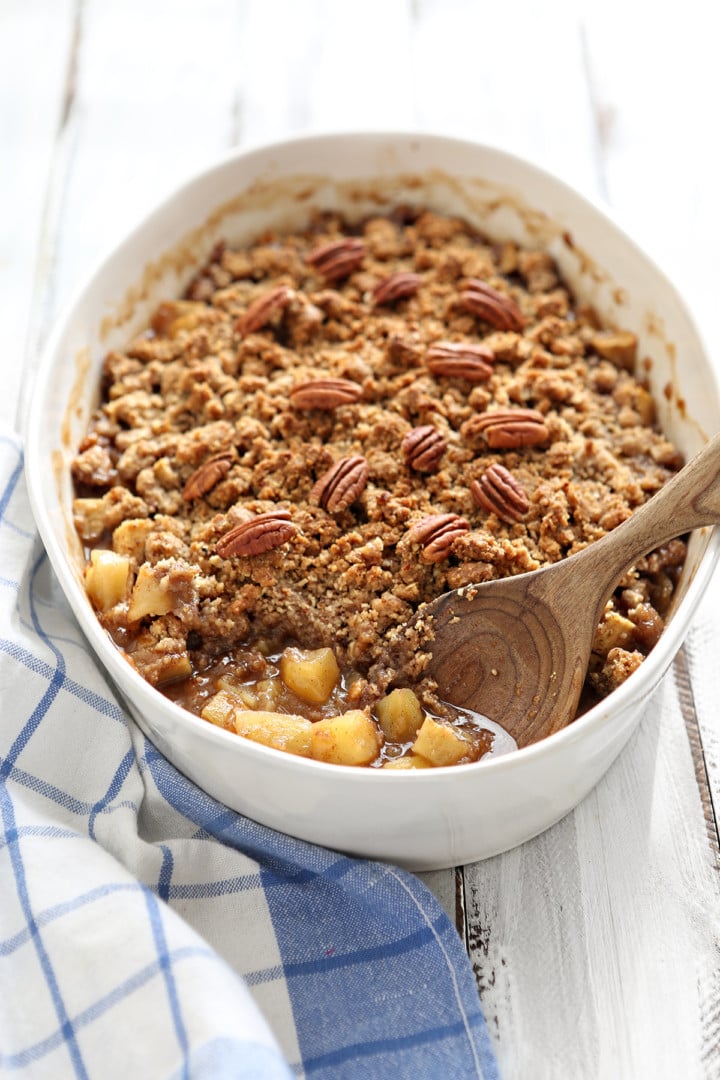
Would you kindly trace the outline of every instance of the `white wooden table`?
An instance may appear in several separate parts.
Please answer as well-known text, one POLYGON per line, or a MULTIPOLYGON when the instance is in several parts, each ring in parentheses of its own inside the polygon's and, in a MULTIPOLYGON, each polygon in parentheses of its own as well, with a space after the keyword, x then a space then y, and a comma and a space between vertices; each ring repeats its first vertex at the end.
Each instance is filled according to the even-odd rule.
MULTIPOLYGON (((143 213, 198 165, 229 148, 307 131, 371 128, 424 129, 489 141, 528 156, 591 195, 602 196, 687 295, 711 347, 719 357, 715 247, 720 239, 720 167, 716 113, 720 90, 715 7, 710 1, 589 3, 477 2, 470 0, 297 0, 0 0, 0 324, 2 328, 0 420, 12 426, 22 385, 60 307, 97 259, 143 213)), ((657 708, 595 791, 566 820, 523 848, 476 865, 425 876, 466 937, 503 1077, 524 1078, 720 1077, 720 854, 715 806, 720 795, 720 665, 717 660, 719 584, 704 601, 681 655, 656 696, 657 708)))

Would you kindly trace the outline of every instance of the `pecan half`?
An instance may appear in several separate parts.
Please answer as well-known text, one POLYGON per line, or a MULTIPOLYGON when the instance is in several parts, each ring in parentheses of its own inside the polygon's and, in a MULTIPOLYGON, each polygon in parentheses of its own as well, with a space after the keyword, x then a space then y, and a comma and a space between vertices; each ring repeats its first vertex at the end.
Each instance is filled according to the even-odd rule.
POLYGON ((521 331, 524 326, 524 319, 516 303, 509 296, 496 290, 480 279, 472 278, 466 282, 462 295, 463 306, 473 314, 488 323, 496 329, 503 330, 521 331))
POLYGON ((290 394, 291 403, 296 408, 303 410, 315 409, 330 410, 343 405, 356 403, 362 397, 363 391, 360 385, 350 380, 339 378, 318 378, 301 383, 294 387, 290 394))
POLYGON ((449 556, 454 541, 469 531, 469 526, 467 521, 459 515, 453 513, 429 515, 419 520, 408 530, 407 537, 408 541, 421 545, 423 549, 421 556, 422 560, 428 562, 440 562, 449 556))
POLYGON ((310 501, 318 504, 329 513, 339 513, 349 507, 360 495, 365 488, 368 477, 368 466, 365 458, 360 455, 354 455, 341 458, 322 475, 310 492, 310 501))
POLYGON ((366 252, 366 246, 363 240, 353 237, 347 237, 340 240, 327 243, 312 250, 305 258, 306 263, 314 267, 318 273, 328 281, 335 281, 347 277, 360 268, 366 252))
POLYGON ((525 492, 521 485, 513 475, 501 465, 494 463, 486 470, 479 481, 475 479, 470 486, 470 491, 477 505, 488 513, 493 513, 503 520, 509 522, 523 520, 529 508, 529 501, 525 492))
POLYGON ((263 294, 250 305, 243 315, 237 321, 235 327, 241 334, 246 335, 254 332, 265 326, 274 315, 284 309, 290 303, 294 296, 294 290, 288 286, 279 286, 263 294))
POLYGON ((491 449, 515 449, 533 446, 546 442, 550 438, 543 414, 534 409, 514 408, 512 409, 500 409, 476 415, 466 422, 461 429, 461 434, 466 438, 473 438, 478 435, 482 435, 491 449))
POLYGON ((407 298, 416 294, 422 282, 422 277, 416 273, 408 272, 396 272, 384 278, 373 287, 372 294, 374 307, 394 302, 399 299, 407 298))
POLYGON ((231 468, 233 456, 230 452, 221 452, 209 458, 198 467, 190 476, 183 489, 182 496, 184 500, 190 501, 202 496, 211 490, 227 473, 231 468))
POLYGON ((403 438, 401 448, 407 466, 419 472, 431 472, 436 469, 447 447, 447 443, 444 435, 431 425, 424 425, 413 429, 403 438))
POLYGON ((492 365, 495 359, 493 351, 487 346, 479 343, 457 343, 443 341, 434 343, 428 350, 425 357, 425 365, 433 375, 455 378, 462 378, 473 383, 485 381, 492 373, 492 365))
POLYGON ((290 540, 296 532, 296 527, 290 520, 290 511, 279 509, 255 516, 234 527, 219 540, 216 545, 217 553, 224 558, 235 556, 252 556, 264 553, 280 546, 290 540))

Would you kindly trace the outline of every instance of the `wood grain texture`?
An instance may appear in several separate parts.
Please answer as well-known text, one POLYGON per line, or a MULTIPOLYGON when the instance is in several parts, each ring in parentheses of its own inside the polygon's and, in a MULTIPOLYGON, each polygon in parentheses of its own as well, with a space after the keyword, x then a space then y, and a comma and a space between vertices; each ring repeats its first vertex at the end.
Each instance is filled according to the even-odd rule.
POLYGON ((605 194, 621 220, 630 226, 635 237, 682 288, 717 355, 720 338, 716 315, 717 276, 710 272, 711 252, 720 237, 720 202, 716 195, 720 181, 720 159, 716 139, 711 136, 714 105, 720 98, 720 69, 717 63, 717 36, 720 29, 720 10, 706 0, 689 0, 683 6, 681 19, 668 2, 609 0, 604 4, 586 3, 583 21, 587 44, 588 75, 592 85, 598 127, 602 141, 601 165, 605 194))
POLYGON ((572 815, 522 849, 464 870, 469 903, 468 922, 484 929, 471 953, 477 969, 483 1004, 495 1030, 499 1055, 509 1076, 563 1076, 703 1076, 704 1017, 715 997, 718 878, 704 834, 704 819, 696 788, 685 780, 693 762, 678 707, 674 679, 669 676, 648 705, 640 730, 605 778, 572 815))
MULTIPOLYGON (((311 130, 421 127, 489 142, 531 158, 591 195, 605 195, 632 230, 686 288, 711 344, 720 346, 715 317, 717 278, 712 251, 720 229, 720 172, 713 121, 720 88, 712 5, 689 0, 679 17, 670 4, 574 3, 489 5, 463 0, 371 0, 361 7, 327 0, 205 0, 125 0, 6 0, 0 8, 0 198, 13 212, 0 218, 0 301, 6 334, 0 418, 12 425, 22 372, 18 357, 34 358, 60 308, 100 255, 193 168, 237 144, 246 146, 311 130)), ((720 984, 717 813, 720 806, 720 664, 720 584, 715 580, 695 621, 682 656, 649 703, 639 730, 608 775, 575 812, 530 844, 477 865, 422 876, 464 931, 503 1078, 604 1079, 720 1077, 720 984)), ((292 1057, 292 1031, 283 1040, 292 1057)))
MULTIPOLYGON (((428 671, 450 703, 500 722, 521 749, 566 727, 575 717, 597 627, 604 608, 619 580, 645 554, 698 527, 720 523, 720 435, 715 436, 646 503, 610 532, 571 558, 536 571, 447 592, 422 609, 422 623, 433 625, 428 671)), ((684 715, 693 711, 689 687, 679 702, 684 715)), ((403 660, 391 662, 402 670, 403 660)))
POLYGON ((596 148, 597 135, 586 76, 582 44, 581 7, 570 0, 559 0, 550 9, 534 3, 488 5, 459 0, 416 0, 413 33, 413 68, 415 75, 416 114, 418 127, 490 143, 528 157, 589 195, 600 193, 596 148))
POLYGON ((0 365, 3 381, 3 411, 8 421, 13 424, 23 378, 33 347, 34 306, 36 302, 35 276, 42 276, 47 253, 44 241, 54 185, 47 180, 59 128, 63 121, 76 22, 74 0, 39 0, 31 5, 20 0, 9 0, 0 7, 0 205, 4 208, 0 216, 0 317, 3 329, 3 353, 0 365), (45 36, 55 44, 28 76, 28 60, 45 36))
MULTIPOLYGON (((707 840, 714 859, 715 870, 720 870, 720 840, 716 805, 714 801, 714 793, 710 785, 710 779, 704 745, 703 733, 696 703, 694 683, 690 668, 689 654, 693 646, 687 645, 680 650, 674 665, 676 683, 677 701, 684 720, 695 771, 697 786, 705 820, 707 840)), ((704 675, 700 673, 695 675, 695 686, 702 679, 704 675)))

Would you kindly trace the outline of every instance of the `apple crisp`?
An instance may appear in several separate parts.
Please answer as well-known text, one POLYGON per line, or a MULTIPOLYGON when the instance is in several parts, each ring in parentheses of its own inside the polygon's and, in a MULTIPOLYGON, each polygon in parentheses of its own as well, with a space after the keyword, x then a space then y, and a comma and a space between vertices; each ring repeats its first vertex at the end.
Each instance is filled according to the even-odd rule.
MULTIPOLYGON (((577 302, 547 253, 489 240, 460 219, 405 208, 352 225, 335 214, 321 215, 297 235, 266 234, 245 250, 219 243, 180 298, 160 303, 146 332, 104 360, 102 400, 73 464, 76 526, 87 551, 86 587, 99 619, 132 665, 152 684, 205 719, 257 741, 330 762, 402 768, 463 763, 509 746, 497 725, 449 707, 422 670, 427 657, 420 644, 408 671, 389 672, 384 657, 420 605, 453 588, 537 569, 581 550, 625 520, 683 464, 679 453, 657 428, 652 397, 637 370, 637 342, 632 332, 601 326, 595 311, 577 302)), ((657 640, 685 557, 685 544, 677 539, 641 560, 617 587, 597 632, 583 706, 607 694, 632 673, 657 640)))

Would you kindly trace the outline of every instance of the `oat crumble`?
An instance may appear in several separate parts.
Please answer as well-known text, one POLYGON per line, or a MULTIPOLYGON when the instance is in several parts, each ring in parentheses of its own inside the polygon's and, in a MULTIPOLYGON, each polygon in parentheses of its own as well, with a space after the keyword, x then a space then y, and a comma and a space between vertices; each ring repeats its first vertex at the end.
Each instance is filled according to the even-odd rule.
MULTIPOLYGON (((622 522, 683 464, 681 455, 657 428, 651 394, 635 372, 637 342, 630 332, 602 327, 593 309, 577 303, 547 253, 492 242, 460 220, 427 211, 399 210, 352 226, 335 214, 320 215, 306 231, 284 237, 270 232, 244 250, 218 245, 181 298, 160 303, 148 331, 104 360, 103 399, 73 464, 76 527, 90 555, 88 589, 102 624, 143 677, 200 713, 214 694, 253 686, 252 708, 302 715, 316 725, 349 708, 379 723, 369 707, 387 687, 376 685, 386 647, 422 603, 449 589, 535 569, 575 553, 622 522), (308 702, 282 681, 282 653, 289 647, 332 651, 339 671, 325 702, 308 702), (92 585, 93 552, 112 551, 120 568, 114 589, 92 585)), ((657 640, 686 552, 678 539, 640 561, 615 592, 596 635, 585 703, 609 693, 632 672, 657 640)), ((394 740, 381 724, 370 765, 413 754, 413 740, 394 740)), ((464 717, 439 717, 473 739, 461 761, 481 757, 493 743, 464 717)), ((443 712, 433 687, 423 684, 421 650, 409 680, 433 716, 443 712)), ((210 719, 239 732, 238 709, 210 719)))

